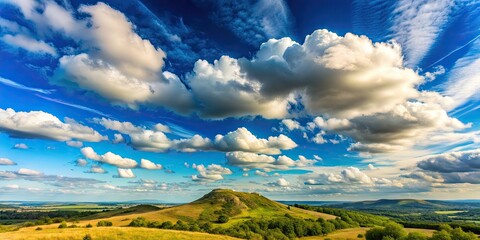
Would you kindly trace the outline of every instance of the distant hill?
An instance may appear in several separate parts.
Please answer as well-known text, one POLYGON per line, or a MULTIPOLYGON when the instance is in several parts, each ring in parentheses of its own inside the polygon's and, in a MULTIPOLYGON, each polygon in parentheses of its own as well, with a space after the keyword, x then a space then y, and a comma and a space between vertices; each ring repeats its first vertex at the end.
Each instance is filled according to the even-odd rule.
POLYGON ((331 207, 348 209, 367 210, 390 210, 397 211, 420 210, 435 210, 458 209, 463 209, 480 208, 480 204, 477 202, 448 201, 432 200, 406 199, 381 199, 379 200, 369 201, 349 202, 337 204, 331 204, 327 206, 331 207))

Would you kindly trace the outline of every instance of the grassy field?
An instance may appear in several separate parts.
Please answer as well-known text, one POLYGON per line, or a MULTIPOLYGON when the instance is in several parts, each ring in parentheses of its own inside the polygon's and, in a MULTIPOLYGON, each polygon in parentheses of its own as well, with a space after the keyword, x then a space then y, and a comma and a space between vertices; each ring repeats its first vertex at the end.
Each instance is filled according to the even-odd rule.
POLYGON ((435 211, 436 214, 450 215, 464 212, 468 212, 466 211, 435 211))
MULTIPOLYGON (((358 234, 362 234, 365 235, 366 231, 370 229, 371 228, 351 228, 347 229, 339 230, 325 236, 319 237, 319 236, 300 238, 303 240, 324 240, 330 238, 328 239, 337 240, 348 240, 361 239, 365 239, 363 238, 357 238, 358 234)), ((430 236, 433 234, 434 230, 422 229, 406 228, 405 230, 408 232, 419 232, 423 233, 428 236, 430 236)))
POLYGON ((81 240, 86 234, 90 234, 91 238, 97 240, 178 240, 185 240, 189 239, 198 240, 207 240, 211 239, 222 240, 232 240, 237 238, 220 235, 215 235, 203 233, 169 230, 167 230, 144 228, 102 227, 100 228, 83 228, 61 229, 54 229, 32 230, 31 228, 21 229, 18 231, 12 232, 0 233, 0 239, 5 240, 22 240, 26 239, 33 240, 58 240, 75 239, 81 240))

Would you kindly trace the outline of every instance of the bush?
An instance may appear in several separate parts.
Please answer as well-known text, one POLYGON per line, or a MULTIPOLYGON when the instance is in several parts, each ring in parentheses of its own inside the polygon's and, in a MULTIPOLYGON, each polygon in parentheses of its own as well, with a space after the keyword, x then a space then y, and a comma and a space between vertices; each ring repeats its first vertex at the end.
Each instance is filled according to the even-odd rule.
POLYGON ((65 221, 61 223, 58 228, 67 228, 68 227, 66 222, 65 221))
POLYGON ((90 234, 86 234, 83 238, 83 240, 92 240, 92 238, 90 234))
POLYGON ((34 230, 40 231, 38 230, 42 230, 42 228, 41 227, 38 227, 34 230))
POLYGON ((218 218, 217 222, 220 223, 226 223, 230 220, 229 219, 228 217, 224 215, 220 215, 218 218))
POLYGON ((113 226, 113 223, 110 221, 102 220, 97 223, 97 227, 106 227, 113 226))
POLYGON ((423 234, 419 232, 412 232, 410 233, 405 237, 400 240, 428 240, 428 237, 423 234))
POLYGON ((90 223, 86 225, 86 228, 92 228, 93 227, 92 224, 90 224, 90 223))
POLYGON ((364 236, 364 235, 360 233, 360 234, 357 235, 357 238, 363 238, 364 236))

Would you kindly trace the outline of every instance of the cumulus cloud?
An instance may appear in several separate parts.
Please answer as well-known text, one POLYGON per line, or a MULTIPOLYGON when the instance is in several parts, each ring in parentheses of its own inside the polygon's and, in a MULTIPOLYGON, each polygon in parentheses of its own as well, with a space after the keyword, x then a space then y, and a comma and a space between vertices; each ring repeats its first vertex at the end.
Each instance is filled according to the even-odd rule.
POLYGON ((338 133, 350 137, 357 142, 350 145, 349 150, 354 151, 373 153, 382 153, 399 151, 423 142, 427 139, 453 133, 457 131, 469 128, 472 124, 465 124, 455 118, 449 117, 444 107, 448 102, 449 99, 432 92, 423 92, 421 100, 405 102, 396 106, 390 111, 368 115, 360 116, 349 119, 341 119, 333 118, 326 120, 320 117, 315 118, 313 122, 309 125, 311 130, 317 127, 328 133, 338 133))
POLYGON ((453 152, 445 153, 433 156, 419 162, 417 166, 422 169, 428 171, 445 173, 460 172, 473 172, 480 171, 480 149, 476 149, 474 150, 465 151, 459 152, 453 152))
POLYGON ((25 149, 23 150, 29 149, 29 146, 24 143, 18 143, 14 145, 13 148, 16 149, 25 149))
POLYGON ((81 124, 70 118, 65 118, 65 121, 63 122, 51 114, 41 111, 17 112, 10 108, 5 110, 0 108, 0 130, 8 134, 12 137, 23 138, 34 138, 47 139, 61 141, 68 141, 73 139, 90 142, 97 142, 108 139, 104 136, 103 136, 93 129, 81 124))
POLYGON ((195 165, 191 167, 195 168, 198 172, 198 174, 194 175, 192 175, 192 179, 193 181, 206 182, 212 182, 222 180, 224 179, 223 175, 228 175, 232 174, 232 171, 228 168, 220 166, 222 165, 213 164, 209 165, 206 167, 202 164, 200 165, 195 165))
POLYGON ((163 166, 161 164, 157 164, 149 160, 145 159, 141 159, 140 167, 145 169, 156 170, 163 169, 163 166))
POLYGON ((279 178, 277 181, 269 183, 266 185, 273 186, 282 187, 286 187, 290 186, 290 184, 287 180, 283 178, 279 178))
POLYGON ((282 118, 288 114, 289 104, 295 103, 294 95, 301 96, 307 112, 314 114, 323 114, 332 117, 349 118, 387 111, 411 98, 418 96, 417 86, 425 80, 414 71, 403 66, 401 47, 394 43, 374 43, 366 37, 348 33, 343 37, 326 30, 318 30, 306 37, 302 46, 289 38, 272 39, 262 44, 255 57, 250 60, 244 58, 236 59, 224 56, 212 64, 202 60, 198 61, 191 76, 187 78, 194 94, 204 105, 199 113, 209 117, 220 117, 246 115, 261 115, 267 118, 282 118), (227 102, 223 99, 230 99, 233 104, 226 110, 227 102), (233 92, 237 93, 232 100, 233 92), (276 108, 268 108, 273 104, 276 108))
POLYGON ((281 128, 284 127, 289 131, 297 130, 303 130, 303 128, 299 122, 295 120, 291 119, 282 119, 281 122, 281 128))
POLYGON ((91 166, 89 170, 85 171, 85 173, 89 173, 102 174, 108 173, 107 171, 100 166, 91 166))
POLYGON ((83 147, 83 142, 79 141, 66 141, 66 144, 71 147, 79 148, 83 147))
POLYGON ((228 152, 226 155, 227 160, 227 164, 239 167, 245 170, 254 169, 261 169, 265 171, 270 171, 276 169, 285 170, 291 167, 303 167, 313 165, 318 160, 311 160, 304 157, 300 155, 298 160, 294 160, 284 155, 280 156, 276 159, 274 157, 266 155, 253 153, 236 151, 237 152, 228 152))
POLYGON ((118 131, 121 133, 129 135, 130 139, 129 144, 134 148, 139 150, 157 152, 162 152, 170 150, 175 150, 184 152, 207 151, 219 151, 223 152, 240 151, 271 154, 280 154, 282 150, 294 149, 297 145, 292 139, 282 134, 275 136, 271 136, 266 139, 262 138, 258 138, 246 128, 239 128, 234 131, 229 132, 225 135, 217 134, 214 140, 196 134, 189 138, 171 140, 164 132, 170 132, 170 128, 165 125, 159 123, 150 129, 143 127, 136 126, 130 122, 123 122, 103 118, 93 120, 108 129, 118 131))
POLYGON ((120 134, 114 134, 113 144, 114 143, 124 143, 125 141, 124 137, 120 134))
MULTIPOLYGON (((79 38, 86 52, 75 55, 68 55, 61 57, 59 66, 56 70, 52 82, 59 85, 68 87, 73 85, 94 92, 110 101, 114 104, 123 105, 136 109, 139 104, 147 104, 153 106, 163 106, 169 109, 184 113, 188 112, 192 105, 191 97, 187 89, 176 75, 162 71, 166 54, 159 48, 155 48, 149 40, 143 39, 134 31, 134 27, 124 14, 101 2, 94 5, 83 5, 77 10, 81 13, 88 15, 90 27, 85 27, 85 34, 79 38)), ((86 25, 81 20, 74 20, 79 24, 86 25)))
POLYGON ((108 152, 102 155, 97 154, 92 147, 85 147, 81 149, 81 152, 85 158, 91 159, 100 162, 105 163, 122 168, 133 168, 137 167, 138 163, 134 160, 129 158, 125 158, 119 155, 115 154, 111 152, 108 152))
POLYGON ((131 169, 125 169, 119 168, 117 169, 118 175, 114 175, 114 177, 123 178, 136 178, 136 177, 131 169))
POLYGON ((84 167, 88 165, 88 161, 84 159, 78 159, 75 161, 75 165, 80 167, 84 167))
POLYGON ((390 185, 398 187, 403 187, 403 184, 399 181, 393 181, 385 178, 381 178, 371 177, 366 174, 359 169, 355 167, 348 167, 337 173, 327 172, 329 173, 321 173, 309 174, 302 177, 305 181, 304 182, 305 185, 319 185, 342 184, 348 184, 371 185, 390 185))
POLYGON ((23 49, 29 52, 40 54, 47 54, 51 55, 55 57, 57 56, 57 52, 55 48, 50 44, 48 44, 43 41, 34 39, 29 36, 21 34, 14 35, 8 34, 6 34, 0 38, 2 41, 13 47, 23 49))
POLYGON ((13 161, 7 158, 0 158, 0 165, 16 165, 18 164, 13 161))

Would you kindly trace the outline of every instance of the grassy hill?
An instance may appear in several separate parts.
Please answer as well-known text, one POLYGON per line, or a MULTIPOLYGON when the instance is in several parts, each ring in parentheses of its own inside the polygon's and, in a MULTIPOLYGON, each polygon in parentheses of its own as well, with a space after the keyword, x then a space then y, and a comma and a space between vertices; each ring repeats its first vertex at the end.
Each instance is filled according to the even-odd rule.
POLYGON ((381 200, 369 201, 364 201, 349 203, 345 203, 333 205, 329 205, 332 207, 363 210, 369 209, 380 210, 430 210, 453 209, 461 207, 464 207, 455 202, 432 200, 406 199, 379 199, 381 200))

